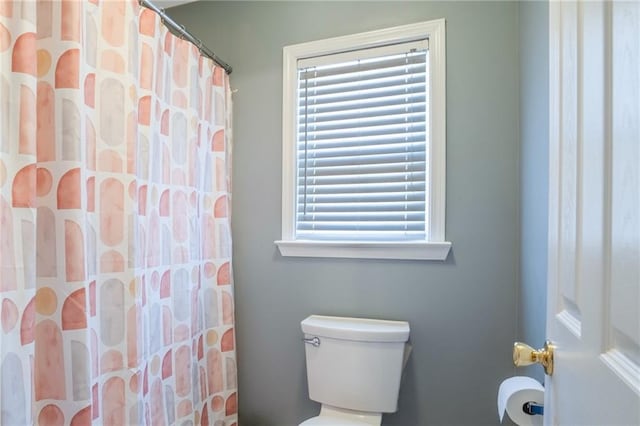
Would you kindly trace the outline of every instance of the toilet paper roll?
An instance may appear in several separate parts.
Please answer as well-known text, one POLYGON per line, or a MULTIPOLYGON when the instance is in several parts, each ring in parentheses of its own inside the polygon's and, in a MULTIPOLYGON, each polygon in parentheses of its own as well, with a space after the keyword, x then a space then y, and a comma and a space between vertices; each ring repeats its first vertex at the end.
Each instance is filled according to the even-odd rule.
POLYGON ((498 411, 500 422, 502 422, 505 411, 514 423, 521 426, 536 425, 542 425, 543 415, 529 415, 523 411, 523 405, 528 402, 535 402, 541 405, 544 403, 544 388, 538 381, 532 378, 523 376, 516 376, 504 380, 500 385, 497 399, 498 411))

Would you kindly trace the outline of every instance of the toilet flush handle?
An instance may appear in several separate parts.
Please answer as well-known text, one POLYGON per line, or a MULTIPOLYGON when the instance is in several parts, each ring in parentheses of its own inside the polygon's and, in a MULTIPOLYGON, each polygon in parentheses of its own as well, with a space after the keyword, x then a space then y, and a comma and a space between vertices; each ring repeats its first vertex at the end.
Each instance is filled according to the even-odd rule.
POLYGON ((316 336, 315 336, 311 338, 303 338, 302 340, 307 344, 309 344, 315 347, 319 347, 320 345, 320 339, 316 336))

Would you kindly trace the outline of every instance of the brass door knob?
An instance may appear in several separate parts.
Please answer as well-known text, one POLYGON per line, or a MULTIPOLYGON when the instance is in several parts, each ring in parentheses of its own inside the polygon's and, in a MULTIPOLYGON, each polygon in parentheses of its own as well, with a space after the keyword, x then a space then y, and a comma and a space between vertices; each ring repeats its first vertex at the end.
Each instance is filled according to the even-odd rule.
POLYGON ((514 365, 520 367, 530 365, 536 363, 541 364, 544 368, 546 375, 553 375, 554 357, 554 347, 550 341, 546 341, 545 346, 541 349, 536 350, 526 344, 519 342, 514 342, 513 353, 513 359, 514 365))

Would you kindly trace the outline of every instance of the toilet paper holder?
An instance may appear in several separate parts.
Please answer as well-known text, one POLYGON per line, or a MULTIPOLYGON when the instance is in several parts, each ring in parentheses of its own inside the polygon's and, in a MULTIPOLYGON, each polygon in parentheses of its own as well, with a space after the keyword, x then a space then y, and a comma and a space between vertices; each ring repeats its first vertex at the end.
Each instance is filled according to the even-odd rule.
POLYGON ((529 415, 543 415, 544 413, 544 406, 536 402, 530 401, 525 403, 524 403, 522 408, 524 413, 525 413, 529 415))

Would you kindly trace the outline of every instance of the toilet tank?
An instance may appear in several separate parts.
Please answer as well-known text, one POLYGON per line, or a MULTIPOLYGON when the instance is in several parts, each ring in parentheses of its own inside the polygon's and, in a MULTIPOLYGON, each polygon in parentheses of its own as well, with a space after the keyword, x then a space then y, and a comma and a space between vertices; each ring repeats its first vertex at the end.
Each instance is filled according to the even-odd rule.
POLYGON ((312 400, 340 408, 377 413, 396 412, 405 348, 410 331, 408 322, 357 318, 335 317, 313 315, 300 322, 307 341, 305 348, 309 396, 312 400), (312 342, 314 340, 319 343, 316 347, 312 342))

